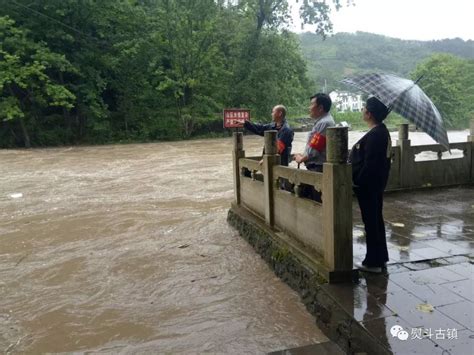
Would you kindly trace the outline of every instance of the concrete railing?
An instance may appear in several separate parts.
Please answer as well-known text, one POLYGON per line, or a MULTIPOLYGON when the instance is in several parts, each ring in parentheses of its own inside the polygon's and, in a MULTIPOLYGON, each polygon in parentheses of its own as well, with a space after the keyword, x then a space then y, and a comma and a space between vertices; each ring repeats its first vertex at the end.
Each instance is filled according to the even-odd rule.
MULTIPOLYGON (((234 133, 233 167, 235 200, 234 204, 245 209, 260 218, 261 222, 276 233, 282 232, 291 239, 296 240, 322 260, 323 269, 322 273, 331 282, 347 278, 351 273, 353 265, 352 244, 352 188, 351 165, 347 163, 347 155, 348 133, 347 128, 335 127, 327 130, 327 159, 322 173, 280 166, 280 157, 277 153, 276 142, 276 131, 265 131, 265 154, 260 164, 261 157, 245 157, 242 133, 234 133), (301 197, 301 191, 305 184, 322 193, 321 202, 301 197), (283 178, 295 188, 290 191, 281 188, 283 178)), ((408 125, 400 125, 398 144, 392 148, 392 165, 387 190, 393 190, 466 184, 472 184, 474 179, 474 119, 471 123, 468 142, 450 144, 450 149, 462 151, 461 157, 453 159, 442 159, 444 149, 439 145, 411 146, 408 136, 408 125), (434 151, 438 158, 430 161, 416 161, 416 155, 426 151, 434 151)))
POLYGON ((428 187, 452 186, 473 183, 474 181, 474 157, 473 153, 474 149, 474 120, 471 120, 470 130, 470 134, 467 142, 461 143, 450 143, 450 150, 454 153, 459 153, 452 156, 439 144, 412 146, 409 139, 408 128, 408 124, 401 124, 399 130, 399 138, 392 151, 392 164, 388 183, 387 190, 397 190, 428 187), (435 159, 417 161, 417 155, 430 153, 435 156, 435 159))
POLYGON ((324 165, 323 173, 313 172, 280 166, 280 157, 277 153, 276 144, 276 131, 265 131, 265 153, 262 165, 254 158, 245 158, 242 142, 242 133, 234 133, 234 171, 235 203, 249 210, 261 218, 272 229, 280 231, 304 244, 308 248, 320 255, 326 269, 324 273, 330 278, 351 273, 353 267, 352 244, 352 191, 351 168, 347 161, 347 127, 328 128, 327 139, 327 161, 324 165), (303 184, 321 192, 321 203, 300 196, 303 184), (290 192, 280 188, 282 179, 288 180, 295 188, 290 192))

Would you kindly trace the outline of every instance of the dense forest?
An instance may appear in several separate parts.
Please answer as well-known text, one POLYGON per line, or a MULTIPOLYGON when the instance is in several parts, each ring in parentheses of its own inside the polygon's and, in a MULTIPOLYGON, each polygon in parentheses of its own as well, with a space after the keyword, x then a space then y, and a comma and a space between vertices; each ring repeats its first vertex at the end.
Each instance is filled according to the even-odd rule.
MULTIPOLYGON (((308 97, 310 86, 306 74, 306 65, 300 53, 296 36, 285 29, 290 18, 287 0, 81 0, 13 1, 0 0, 0 146, 38 146, 77 143, 98 143, 118 141, 141 141, 186 138, 209 126, 212 118, 216 122, 224 107, 249 107, 256 117, 267 116, 273 104, 283 102, 291 106, 308 97)), ((304 2, 300 7, 304 22, 318 25, 318 32, 323 34, 331 29, 328 5, 304 2)), ((340 0, 331 0, 337 5, 340 0)))
MULTIPOLYGON (((372 53, 346 45, 332 50, 329 45, 336 36, 323 40, 331 31, 330 6, 323 2, 300 2, 300 14, 304 23, 316 25, 315 34, 299 36, 288 31, 290 16, 287 0, 62 0, 16 1, 0 0, 0 147, 42 146, 181 139, 222 131, 222 108, 227 107, 243 107, 251 109, 253 119, 269 119, 272 106, 278 103, 287 105, 293 118, 306 114, 309 95, 321 89, 321 77, 334 84, 343 75, 365 69, 376 69, 397 72, 408 76, 428 70, 438 70, 438 76, 426 81, 434 91, 430 95, 441 101, 447 99, 443 92, 436 94, 440 87, 448 92, 449 110, 456 109, 456 118, 447 121, 452 126, 465 126, 468 114, 472 113, 472 75, 462 75, 466 69, 472 68, 472 56, 466 55, 472 47, 472 42, 447 43, 448 52, 459 56, 429 56, 438 50, 434 43, 418 43, 424 54, 417 57, 407 49, 403 54, 391 48, 393 60, 384 66, 374 65, 372 60, 381 49, 374 45, 372 53), (344 56, 352 65, 347 68, 341 61, 344 56), (470 107, 464 97, 471 97, 470 107)), ((331 0, 338 7, 347 1, 331 0)))

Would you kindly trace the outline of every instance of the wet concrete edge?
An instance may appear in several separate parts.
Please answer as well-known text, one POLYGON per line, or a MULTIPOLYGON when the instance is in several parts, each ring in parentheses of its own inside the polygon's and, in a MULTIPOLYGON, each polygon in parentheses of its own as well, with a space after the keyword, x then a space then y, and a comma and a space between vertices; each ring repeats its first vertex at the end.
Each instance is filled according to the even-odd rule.
POLYGON ((328 283, 318 271, 309 266, 295 254, 291 251, 291 247, 285 247, 285 242, 269 228, 262 227, 262 222, 259 222, 259 218, 240 207, 233 205, 228 213, 227 222, 240 232, 239 233, 260 255, 272 269, 277 276, 299 294, 308 311, 316 318, 316 323, 328 338, 340 346, 343 351, 350 354, 364 352, 368 354, 393 354, 390 350, 378 342, 379 341, 363 327, 334 300, 330 293, 320 286, 328 283))

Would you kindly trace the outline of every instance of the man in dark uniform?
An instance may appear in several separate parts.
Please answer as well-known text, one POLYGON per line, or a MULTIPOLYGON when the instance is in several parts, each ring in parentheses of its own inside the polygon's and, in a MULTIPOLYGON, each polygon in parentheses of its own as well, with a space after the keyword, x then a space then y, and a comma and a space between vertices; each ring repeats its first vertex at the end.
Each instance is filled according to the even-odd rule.
POLYGON ((379 273, 389 260, 386 239, 384 220, 382 212, 383 208, 383 193, 388 180, 391 161, 391 141, 389 133, 383 122, 389 112, 386 106, 373 96, 367 100, 366 106, 363 110, 363 118, 370 129, 352 148, 349 160, 352 164, 352 175, 354 191, 358 200, 365 229, 367 250, 365 258, 361 265, 357 265, 360 270, 365 271, 379 273))
POLYGON ((255 124, 245 120, 244 127, 252 132, 261 136, 264 136, 264 132, 268 130, 274 130, 278 131, 277 136, 277 146, 278 152, 281 156, 281 165, 288 166, 291 152, 294 133, 286 121, 286 108, 282 105, 276 105, 272 111, 272 122, 267 124, 255 124))

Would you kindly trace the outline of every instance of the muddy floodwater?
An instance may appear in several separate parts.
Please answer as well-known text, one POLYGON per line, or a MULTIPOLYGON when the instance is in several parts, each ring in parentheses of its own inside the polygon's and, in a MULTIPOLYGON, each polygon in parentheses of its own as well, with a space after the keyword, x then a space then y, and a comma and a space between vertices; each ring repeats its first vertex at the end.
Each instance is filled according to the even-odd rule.
MULTIPOLYGON (((183 352, 260 353, 321 342, 327 340, 301 302, 298 295, 278 279, 254 251, 226 222, 227 211, 233 198, 231 167, 231 138, 165 143, 0 151, 0 353, 93 351, 120 352, 183 352)), ((243 144, 248 156, 261 153, 263 138, 255 136, 246 136, 243 144)), ((307 133, 296 133, 293 153, 302 151, 307 133)), ((410 135, 414 145, 432 142, 425 134, 415 133, 410 135)), ((467 131, 449 133, 450 141, 466 141, 467 131)), ((350 132, 350 144, 362 135, 357 132, 350 132)))

